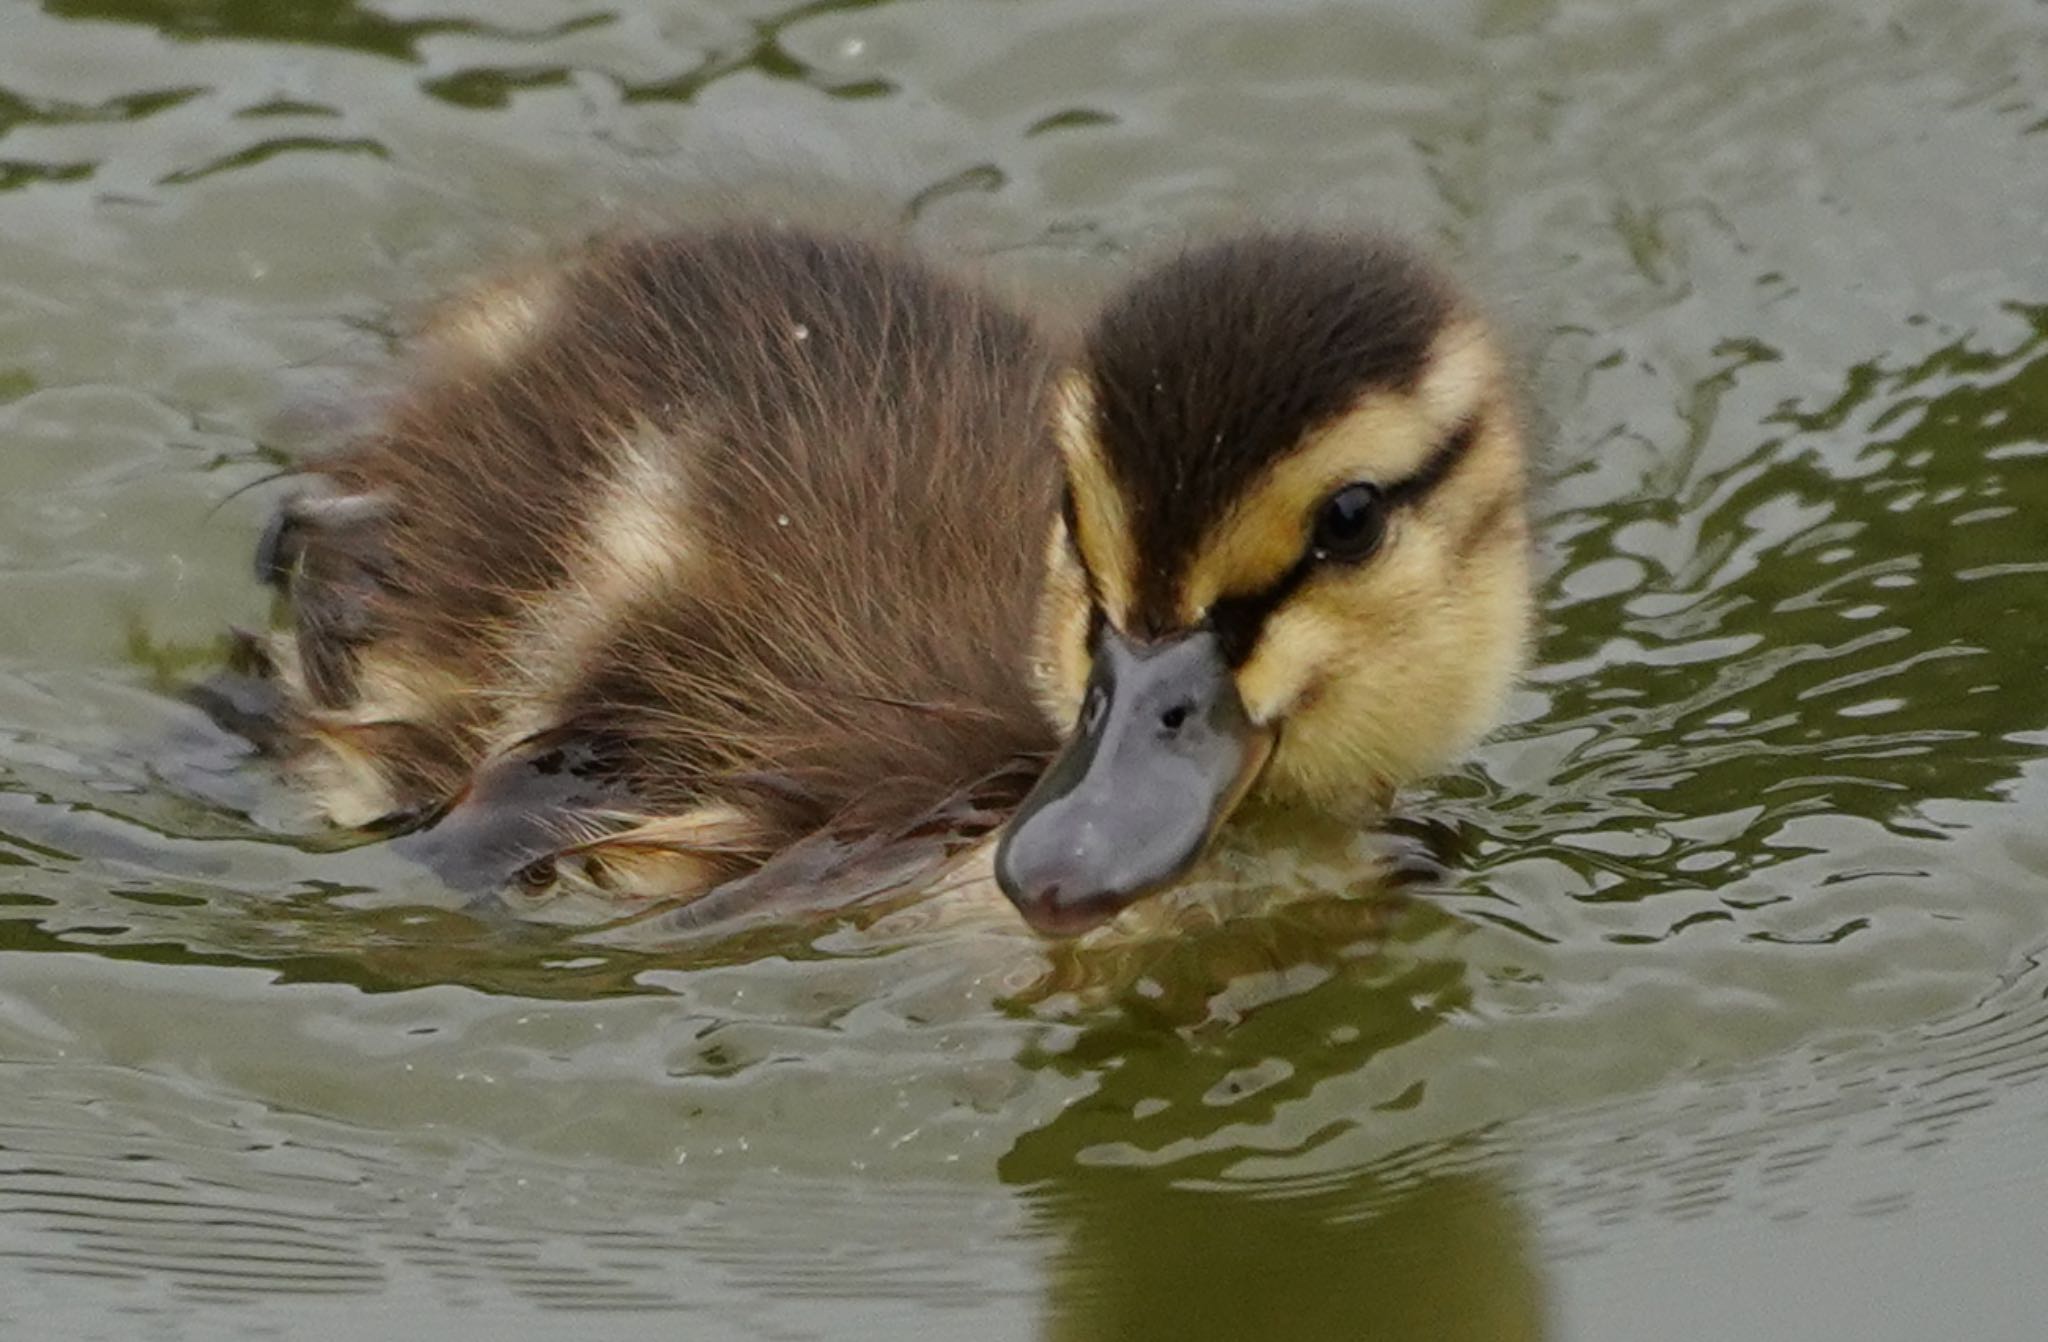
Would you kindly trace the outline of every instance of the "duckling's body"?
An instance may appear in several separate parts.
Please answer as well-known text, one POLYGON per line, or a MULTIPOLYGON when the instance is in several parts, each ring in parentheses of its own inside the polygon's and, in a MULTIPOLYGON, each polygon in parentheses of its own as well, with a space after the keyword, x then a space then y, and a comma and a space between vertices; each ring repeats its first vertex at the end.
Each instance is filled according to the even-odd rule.
POLYGON ((1025 319, 894 243, 751 224, 601 243, 569 261, 473 291, 429 322, 413 373, 374 432, 311 470, 260 546, 258 567, 288 598, 294 626, 266 650, 279 689, 278 750, 338 824, 417 828, 417 850, 457 884, 548 891, 567 880, 619 900, 689 900, 818 835, 876 842, 937 831, 971 839, 1006 821, 994 875, 1034 927, 1078 932, 1185 874, 1246 797, 1349 819, 1369 816, 1398 785, 1443 764, 1487 726, 1521 660, 1530 617, 1521 445, 1510 395, 1486 331, 1438 274, 1395 245, 1308 233, 1259 235, 1182 253, 1132 284, 1073 350, 1057 350, 1025 319))
POLYGON ((435 818, 434 863, 465 884, 571 876, 630 892, 686 897, 825 827, 884 834, 960 804, 1013 804, 1057 741, 1024 680, 1058 471, 1045 426, 1052 356, 1020 317, 889 243, 756 226, 602 243, 564 265, 483 289, 434 316, 416 370, 372 434, 310 469, 309 488, 284 506, 262 565, 289 596, 297 627, 274 647, 288 708, 286 758, 335 822, 352 826, 435 818), (573 871, 550 871, 549 855, 573 848, 573 871))

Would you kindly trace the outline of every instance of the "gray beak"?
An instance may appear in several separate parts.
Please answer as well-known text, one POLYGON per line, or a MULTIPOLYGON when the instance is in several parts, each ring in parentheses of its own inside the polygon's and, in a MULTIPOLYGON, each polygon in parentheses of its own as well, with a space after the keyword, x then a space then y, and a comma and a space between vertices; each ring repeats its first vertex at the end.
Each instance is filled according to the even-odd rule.
POLYGON ((1193 866, 1263 764, 1272 746, 1272 732, 1250 722, 1214 633, 1200 630, 1151 644, 1136 644, 1106 626, 1097 639, 1092 674, 1075 735, 1030 793, 1000 839, 994 866, 1000 887, 1034 929, 1049 935, 1075 935, 1109 919, 1125 906, 1178 880, 1193 866))

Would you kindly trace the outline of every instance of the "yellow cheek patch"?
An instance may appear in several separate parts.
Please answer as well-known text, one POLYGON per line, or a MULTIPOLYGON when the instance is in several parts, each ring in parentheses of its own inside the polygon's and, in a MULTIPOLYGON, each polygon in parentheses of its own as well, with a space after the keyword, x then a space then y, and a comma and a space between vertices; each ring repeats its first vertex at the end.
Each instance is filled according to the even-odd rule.
POLYGON ((1384 562, 1326 570, 1314 575, 1267 620, 1258 642, 1236 675, 1239 691, 1253 720, 1263 723, 1303 716, 1358 677, 1361 666, 1376 661, 1387 648, 1411 646, 1422 626, 1439 618, 1439 606, 1431 597, 1442 585, 1441 565, 1426 546, 1402 546, 1400 534, 1391 532, 1384 562))
POLYGON ((1070 374, 1056 392, 1055 434, 1064 460, 1077 533, 1073 538, 1111 621, 1119 627, 1128 627, 1139 565, 1127 506, 1094 432, 1094 399, 1083 378, 1070 374))
POLYGON ((1264 795, 1334 809, 1384 801, 1396 786, 1439 770, 1497 720, 1505 694, 1526 657, 1532 610, 1525 550, 1514 527, 1497 544, 1483 548, 1460 565, 1437 538, 1417 531, 1406 546, 1390 549, 1385 567, 1366 566, 1307 586, 1268 622, 1263 640, 1237 675, 1240 692, 1254 721, 1284 723, 1278 749, 1260 785, 1264 795))
POLYGON ((1255 724, 1266 727, 1287 718, 1316 695, 1319 678, 1341 657, 1348 623, 1314 608, 1304 598, 1270 621, 1252 655, 1236 673, 1236 684, 1248 715, 1255 724))
POLYGON ((1424 377, 1412 393, 1382 390, 1368 393, 1346 414, 1274 464, 1210 534, 1182 585, 1180 619, 1193 624, 1222 596, 1262 590, 1280 579, 1302 557, 1315 510, 1334 490, 1360 480, 1388 486, 1416 473, 1454 431, 1497 397, 1501 375, 1499 360, 1478 324, 1467 321, 1448 326, 1433 343, 1424 377))

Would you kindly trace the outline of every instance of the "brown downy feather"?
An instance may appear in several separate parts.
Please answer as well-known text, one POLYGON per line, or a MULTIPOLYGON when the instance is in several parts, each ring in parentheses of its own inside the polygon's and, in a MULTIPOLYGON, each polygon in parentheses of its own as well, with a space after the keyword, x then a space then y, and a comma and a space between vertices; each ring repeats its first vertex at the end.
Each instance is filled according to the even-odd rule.
POLYGON ((307 490, 283 507, 259 550, 258 567, 288 598, 294 628, 269 648, 283 691, 282 753, 340 823, 363 824, 389 813, 439 817, 415 842, 424 858, 465 886, 559 878, 681 896, 696 893, 819 831, 907 831, 971 793, 1015 800, 1055 741, 1025 684, 1057 467, 1044 430, 1052 357, 1023 320, 889 242, 747 225, 612 240, 446 305, 423 332, 421 356, 375 432, 310 467, 307 490))

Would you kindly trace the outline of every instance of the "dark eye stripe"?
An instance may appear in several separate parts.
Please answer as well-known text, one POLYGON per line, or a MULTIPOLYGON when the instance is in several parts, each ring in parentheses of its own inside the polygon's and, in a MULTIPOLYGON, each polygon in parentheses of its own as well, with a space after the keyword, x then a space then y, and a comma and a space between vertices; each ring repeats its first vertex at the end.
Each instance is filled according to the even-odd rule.
POLYGON ((1234 668, 1246 661, 1257 644, 1265 622, 1302 584, 1316 565, 1313 555, 1305 555, 1278 580, 1259 592, 1219 598, 1210 607, 1206 620, 1217 636, 1227 664, 1234 668))
POLYGON ((1389 505, 1400 506, 1418 501, 1432 492, 1442 483, 1469 452, 1476 441, 1481 423, 1479 415, 1474 414, 1463 420, 1432 452, 1416 472, 1384 488, 1383 496, 1389 505))
MULTIPOLYGON (((1258 592, 1221 597, 1212 604, 1206 620, 1217 635, 1229 665, 1235 668, 1249 658, 1258 641, 1266 621, 1299 588, 1317 566, 1312 553, 1306 553, 1284 575, 1258 592)), ((1412 506, 1438 488, 1473 447, 1478 435, 1480 420, 1476 414, 1462 421, 1412 474, 1383 488, 1382 497, 1389 507, 1412 506)))

